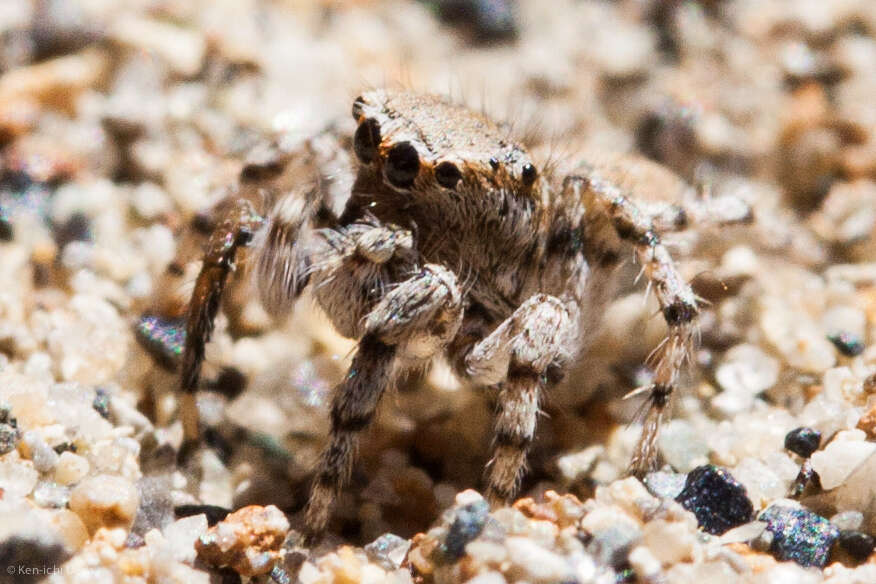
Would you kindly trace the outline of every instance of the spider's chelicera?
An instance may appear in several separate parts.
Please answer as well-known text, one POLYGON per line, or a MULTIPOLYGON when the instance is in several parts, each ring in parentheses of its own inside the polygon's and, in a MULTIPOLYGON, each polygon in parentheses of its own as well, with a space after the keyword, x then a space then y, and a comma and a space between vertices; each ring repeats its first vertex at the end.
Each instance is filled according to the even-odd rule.
MULTIPOLYGON (((631 471, 641 475, 655 464, 658 427, 691 347, 698 302, 660 238, 666 232, 687 228, 692 218, 728 223, 749 218, 747 211, 731 217, 711 216, 702 199, 639 201, 590 166, 578 165, 563 173, 540 170, 525 149, 510 138, 507 131, 484 116, 439 97, 404 92, 372 91, 357 98, 352 108, 357 127, 352 141, 359 168, 349 196, 338 206, 324 187, 288 192, 276 186, 303 155, 277 153, 243 168, 240 191, 259 191, 259 197, 238 196, 227 208, 211 237, 190 306, 182 374, 182 416, 187 440, 197 440, 198 419, 193 396, 214 318, 239 246, 254 246, 257 280, 264 305, 277 313, 287 310, 306 285, 341 334, 359 340, 349 374, 335 391, 331 407, 331 435, 317 466, 305 515, 310 535, 318 535, 327 523, 333 498, 350 476, 356 442, 373 417, 382 395, 404 371, 425 366, 437 354, 444 354, 458 374, 475 384, 498 389, 493 456, 488 468, 487 495, 493 501, 506 501, 514 495, 535 430, 540 397, 579 358, 615 291, 615 276, 625 248, 631 247, 659 302, 669 335, 654 353, 643 432, 631 463, 631 471), (256 209, 252 201, 269 201, 271 209, 256 209)), ((322 156, 312 147, 306 157, 322 156)))

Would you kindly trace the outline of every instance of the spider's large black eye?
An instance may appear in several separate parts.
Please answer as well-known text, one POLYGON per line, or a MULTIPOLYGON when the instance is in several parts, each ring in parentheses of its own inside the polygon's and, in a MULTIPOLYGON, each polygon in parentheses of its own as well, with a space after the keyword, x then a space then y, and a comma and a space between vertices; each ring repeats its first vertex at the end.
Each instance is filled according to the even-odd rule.
POLYGON ((369 164, 375 159, 381 139, 380 129, 379 125, 374 119, 368 118, 359 125, 354 135, 353 144, 354 150, 358 158, 364 163, 369 164))
POLYGON ((454 189, 462 178, 462 174, 456 165, 451 162, 445 161, 437 165, 434 170, 436 181, 443 187, 450 189, 454 189))
POLYGON ((533 184, 537 177, 537 170, 532 164, 528 163, 523 166, 522 172, 522 179, 525 185, 529 186, 533 184))
POLYGON ((409 188, 413 183, 419 171, 420 162, 418 154, 414 146, 407 142, 402 142, 392 147, 388 154, 385 165, 385 174, 388 181, 398 188, 409 188))

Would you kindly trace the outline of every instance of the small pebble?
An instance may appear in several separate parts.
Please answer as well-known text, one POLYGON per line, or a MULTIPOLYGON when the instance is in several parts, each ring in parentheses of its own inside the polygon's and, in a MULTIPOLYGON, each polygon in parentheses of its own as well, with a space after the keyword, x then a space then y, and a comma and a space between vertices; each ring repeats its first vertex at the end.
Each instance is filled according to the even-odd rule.
POLYGON ((734 479, 727 470, 711 465, 704 465, 695 469, 688 474, 684 489, 675 499, 685 508, 694 513, 701 528, 711 534, 720 535, 732 528, 751 521, 754 509, 743 485, 734 479))
POLYGON ((110 394, 104 389, 98 387, 95 391, 95 396, 91 406, 105 419, 109 419, 109 414, 110 394))
POLYGON ((852 558, 858 561, 864 561, 873 553, 876 542, 873 537, 863 532, 851 530, 840 531, 838 543, 852 558))
POLYGON ((97 475, 84 480, 73 489, 70 499, 70 509, 77 514, 92 534, 100 527, 130 526, 133 521, 138 507, 139 495, 136 487, 129 481, 119 476, 111 475, 97 475))
POLYGON ((623 566, 627 561, 630 550, 641 538, 641 532, 633 526, 624 522, 618 522, 617 525, 596 531, 587 546, 587 550, 594 558, 598 564, 608 566, 617 569, 623 566))
POLYGON ((89 471, 90 465, 87 459, 70 451, 65 451, 60 454, 54 473, 54 477, 57 482, 64 485, 71 485, 77 483, 87 476, 89 471))
POLYGON ((799 427, 789 432, 785 438, 784 447, 788 450, 804 458, 808 458, 819 448, 821 437, 821 432, 812 428, 804 427, 799 427))
POLYGON ((811 457, 812 468, 818 474, 823 489, 830 490, 842 485, 852 474, 872 456, 876 453, 876 443, 865 440, 866 435, 862 430, 840 431, 829 444, 822 450, 815 452, 811 457))
POLYGON ((709 447, 701 433, 696 430, 691 423, 684 420, 672 420, 662 429, 658 441, 661 453, 666 463, 679 472, 688 472, 708 461, 709 447))
POLYGON ((54 226, 53 232, 56 244, 59 249, 63 249, 67 244, 76 241, 92 241, 93 237, 89 218, 84 214, 80 212, 75 212, 62 223, 54 226))
POLYGON ((285 515, 275 506, 271 505, 264 507, 253 505, 241 509, 229 515, 222 521, 209 529, 207 533, 199 537, 195 543, 198 557, 207 564, 218 567, 227 566, 233 568, 239 575, 250 576, 270 573, 280 554, 280 551, 290 527, 285 515))
POLYGON ((435 5, 441 18, 450 23, 459 24, 463 23, 471 27, 477 41, 481 42, 494 41, 512 38, 517 34, 517 25, 514 15, 514 3, 509 0, 440 0, 430 3, 435 5))
POLYGON ((643 481, 648 490, 655 496, 661 498, 676 499, 684 488, 686 480, 686 475, 679 473, 657 471, 648 474, 643 481))
POLYGON ((482 531, 489 513, 489 504, 482 499, 464 506, 457 511, 456 516, 448 531, 443 548, 445 554, 448 558, 457 559, 463 556, 466 544, 476 538, 482 531))
POLYGON ((864 520, 864 516, 862 512, 853 510, 840 512, 831 517, 829 521, 842 531, 847 531, 856 530, 860 528, 864 520))
POLYGON ((142 315, 135 327, 135 336, 140 345, 149 352, 159 365, 171 371, 175 370, 181 357, 185 339, 185 321, 181 319, 165 319, 152 315, 142 315))
POLYGON ((58 461, 58 455, 41 437, 36 431, 28 431, 23 434, 21 439, 22 449, 27 451, 26 456, 32 460, 35 469, 43 473, 52 471, 58 461))
POLYGON ((173 551, 173 554, 176 560, 191 564, 195 561, 195 542, 208 528, 206 518, 202 515, 197 515, 180 519, 166 526, 163 530, 163 534, 173 551))
POLYGON ((270 573, 270 577, 272 581, 278 584, 291 584, 292 582, 291 578, 289 574, 284 568, 279 565, 275 565, 270 573))
POLYGON ((371 560, 376 562, 386 569, 391 570, 399 568, 404 559, 411 544, 411 542, 391 533, 386 533, 364 547, 365 552, 371 560))
POLYGON ((804 567, 812 566, 823 567, 827 562, 831 546, 840 535, 840 531, 826 519, 808 510, 775 505, 763 511, 757 520, 767 522, 767 530, 774 535, 769 551, 780 561, 793 561, 804 567))
POLYGON ((513 567, 509 569, 509 576, 516 577, 511 581, 520 582, 530 582, 542 584, 575 581, 571 568, 567 562, 562 556, 539 545, 529 537, 516 536, 507 538, 506 544, 513 567))
POLYGON ((36 487, 33 492, 34 501, 41 507, 54 508, 63 508, 67 506, 70 496, 70 488, 51 481, 41 481, 36 487))
POLYGON ((848 357, 852 357, 857 356, 863 353, 865 346, 861 339, 855 334, 847 332, 839 332, 841 333, 832 334, 827 337, 842 354, 848 357))

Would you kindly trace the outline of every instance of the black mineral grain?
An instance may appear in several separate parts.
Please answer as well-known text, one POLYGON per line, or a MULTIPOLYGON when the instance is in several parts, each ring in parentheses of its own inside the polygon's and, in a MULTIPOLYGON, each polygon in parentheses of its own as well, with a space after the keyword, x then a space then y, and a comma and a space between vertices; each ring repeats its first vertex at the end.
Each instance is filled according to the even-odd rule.
POLYGON ((838 541, 839 546, 854 559, 858 561, 865 561, 873 553, 876 542, 873 537, 863 532, 852 530, 841 531, 838 541))
POLYGON ((675 498, 682 506, 694 513, 701 528, 708 533, 719 535, 750 520, 754 512, 752 504, 743 485, 734 479, 727 470, 713 465, 703 465, 693 470, 688 474, 683 491, 675 498))
POLYGON ((185 321, 181 319, 165 319, 158 316, 146 314, 140 317, 135 327, 135 337, 141 346, 164 368, 172 371, 176 369, 181 358, 183 348, 185 341, 185 321))
POLYGON ((482 500, 464 506, 457 511, 456 516, 448 531, 444 545, 445 556, 449 559, 459 559, 464 553, 465 546, 480 535, 483 529, 489 513, 489 504, 482 500))
POLYGON ((851 357, 860 355, 866 348, 860 337, 852 333, 846 332, 840 332, 836 334, 828 335, 828 338, 841 353, 846 356, 851 357))
POLYGON ((829 557, 831 545, 840 537, 840 530, 826 519, 806 509, 780 506, 772 506, 765 510, 757 519, 767 523, 767 530, 773 534, 773 539, 769 550, 778 561, 793 561, 804 567, 813 566, 824 567, 829 557))
POLYGON ((99 415, 105 419, 109 419, 110 394, 105 390, 99 387, 95 392, 95 396, 92 403, 92 406, 99 415))
POLYGON ((784 447, 788 450, 804 458, 808 458, 819 448, 821 437, 821 432, 817 430, 807 427, 799 427, 789 432, 785 438, 784 447))

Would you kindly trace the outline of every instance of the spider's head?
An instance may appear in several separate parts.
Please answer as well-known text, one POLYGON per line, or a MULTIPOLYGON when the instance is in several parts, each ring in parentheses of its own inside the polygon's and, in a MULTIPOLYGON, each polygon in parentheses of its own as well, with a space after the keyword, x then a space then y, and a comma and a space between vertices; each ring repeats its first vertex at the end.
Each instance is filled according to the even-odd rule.
POLYGON ((354 152, 362 165, 360 177, 364 175, 371 188, 376 183, 397 194, 435 197, 453 193, 465 197, 474 197, 488 190, 507 190, 524 197, 533 197, 538 183, 538 171, 523 148, 511 140, 509 130, 496 124, 484 116, 439 96, 379 90, 363 94, 354 101, 352 111, 358 126, 353 139, 354 152))

